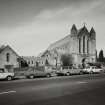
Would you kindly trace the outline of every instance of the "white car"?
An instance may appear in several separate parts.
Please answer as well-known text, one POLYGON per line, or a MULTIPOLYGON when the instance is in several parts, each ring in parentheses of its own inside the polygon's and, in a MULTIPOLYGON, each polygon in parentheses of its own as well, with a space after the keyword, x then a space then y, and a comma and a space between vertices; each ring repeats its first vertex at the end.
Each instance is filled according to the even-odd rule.
POLYGON ((14 75, 14 73, 13 72, 9 72, 5 69, 0 69, 0 79, 5 79, 9 81, 13 79, 14 75))
POLYGON ((102 69, 95 66, 91 66, 89 67, 88 67, 82 70, 86 73, 99 73, 103 71, 102 69))

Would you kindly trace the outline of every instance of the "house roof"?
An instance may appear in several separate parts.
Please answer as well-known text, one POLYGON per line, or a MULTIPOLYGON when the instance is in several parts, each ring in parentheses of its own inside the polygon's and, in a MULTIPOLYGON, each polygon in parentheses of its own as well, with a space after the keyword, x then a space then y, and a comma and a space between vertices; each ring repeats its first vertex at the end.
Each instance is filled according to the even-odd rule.
POLYGON ((1 53, 7 48, 11 49, 16 55, 16 56, 20 57, 19 56, 9 45, 4 46, 6 45, 2 45, 0 48, 0 53, 1 53))

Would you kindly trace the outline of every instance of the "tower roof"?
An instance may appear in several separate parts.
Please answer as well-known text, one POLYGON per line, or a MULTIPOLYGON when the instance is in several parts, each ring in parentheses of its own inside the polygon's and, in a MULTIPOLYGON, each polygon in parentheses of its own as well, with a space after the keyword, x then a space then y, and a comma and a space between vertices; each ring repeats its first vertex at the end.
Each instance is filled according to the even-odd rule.
POLYGON ((88 31, 85 25, 84 26, 82 29, 82 31, 84 31, 88 32, 88 31))
POLYGON ((75 24, 73 24, 71 30, 71 35, 73 36, 77 35, 77 29, 75 24))
POLYGON ((71 30, 76 30, 77 31, 76 25, 74 24, 73 23, 71 30))
POLYGON ((85 25, 79 30, 78 34, 79 32, 79 34, 84 32, 88 32, 88 31, 85 25))
POLYGON ((92 27, 90 31, 90 33, 95 33, 95 31, 93 27, 92 27))

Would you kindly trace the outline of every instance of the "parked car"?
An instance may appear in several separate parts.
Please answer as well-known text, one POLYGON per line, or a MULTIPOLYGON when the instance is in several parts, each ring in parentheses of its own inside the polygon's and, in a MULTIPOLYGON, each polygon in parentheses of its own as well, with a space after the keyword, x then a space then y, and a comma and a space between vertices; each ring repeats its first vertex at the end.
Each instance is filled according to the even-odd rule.
POLYGON ((79 74, 83 74, 82 69, 77 68, 73 69, 74 68, 70 69, 69 73, 70 71, 70 75, 77 74, 75 75, 79 74))
POLYGON ((56 70, 51 70, 51 74, 50 72, 51 76, 52 77, 53 77, 57 76, 56 70))
POLYGON ((63 70, 65 69, 61 70, 57 70, 56 72, 58 76, 63 76, 65 75, 69 76, 69 71, 67 69, 63 70))
POLYGON ((41 76, 45 77, 43 76, 50 77, 51 77, 55 75, 54 72, 55 71, 51 71, 53 70, 49 67, 38 67, 36 68, 30 68, 30 69, 26 71, 24 75, 28 78, 31 78, 32 79, 36 77, 43 77, 41 76))
POLYGON ((14 77, 14 73, 12 72, 7 72, 9 71, 3 68, 1 69, 0 70, 0 79, 5 79, 9 81, 13 79, 14 77))
POLYGON ((102 70, 101 73, 105 73, 105 66, 101 66, 102 70))
POLYGON ((83 70, 84 73, 99 73, 103 71, 104 70, 95 66, 89 66, 91 67, 87 67, 84 69, 83 70))
POLYGON ((66 75, 67 76, 75 74, 83 74, 82 70, 78 68, 64 68, 66 69, 62 69, 58 71, 57 72, 58 75, 66 75))

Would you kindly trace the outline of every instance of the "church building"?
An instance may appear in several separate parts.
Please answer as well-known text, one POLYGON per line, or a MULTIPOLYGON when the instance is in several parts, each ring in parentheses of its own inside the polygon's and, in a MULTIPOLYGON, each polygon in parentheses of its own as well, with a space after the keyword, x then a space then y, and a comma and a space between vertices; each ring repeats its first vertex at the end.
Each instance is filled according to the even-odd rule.
POLYGON ((48 47, 47 51, 54 52, 55 50, 58 54, 59 55, 66 54, 70 54, 72 56, 73 60, 73 64, 78 65, 82 64, 84 62, 91 62, 91 63, 96 61, 96 33, 93 27, 92 27, 90 31, 89 32, 85 25, 80 29, 77 29, 76 25, 74 23, 70 31, 70 34, 65 37, 64 38, 59 40, 52 44, 48 47))

